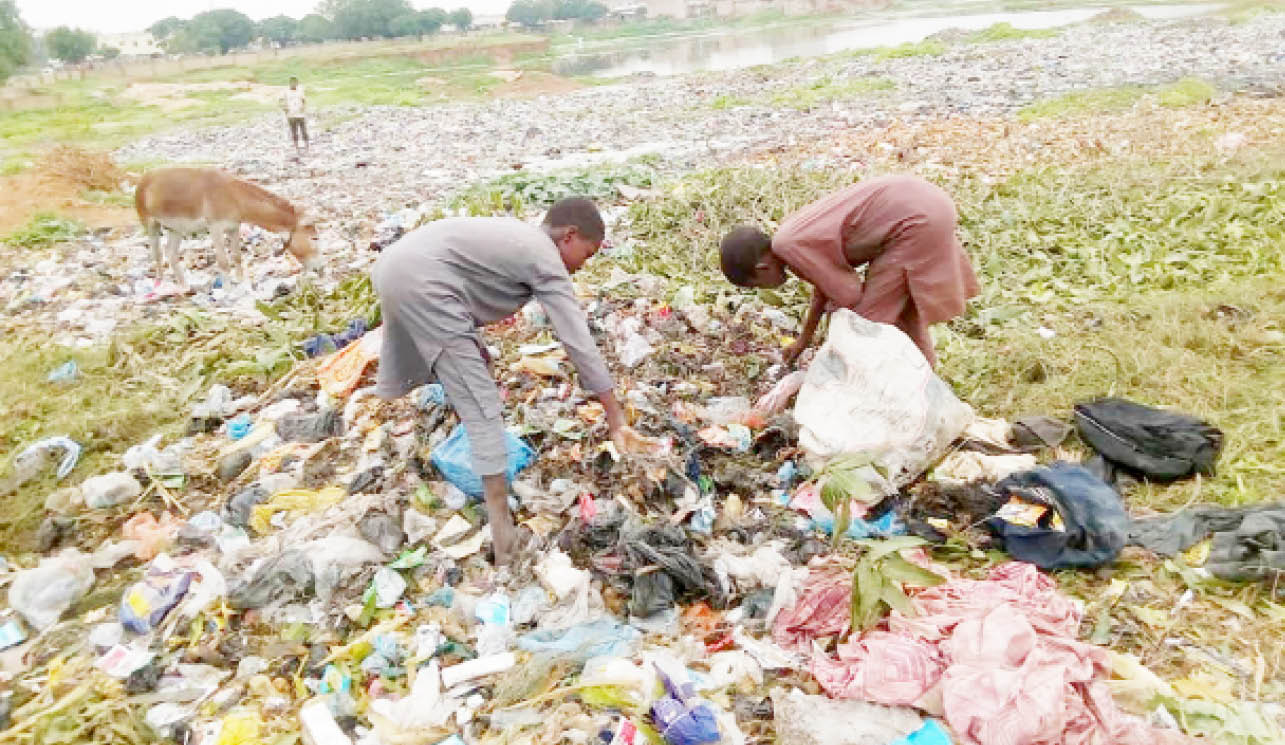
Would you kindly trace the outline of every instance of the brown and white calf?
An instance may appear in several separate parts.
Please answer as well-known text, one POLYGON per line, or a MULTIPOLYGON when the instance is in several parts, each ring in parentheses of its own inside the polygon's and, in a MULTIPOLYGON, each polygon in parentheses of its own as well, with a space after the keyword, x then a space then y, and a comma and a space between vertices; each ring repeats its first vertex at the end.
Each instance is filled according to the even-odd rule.
POLYGON ((168 231, 166 256, 179 285, 188 289, 178 250, 182 238, 206 231, 210 233, 220 269, 226 274, 230 271, 227 254, 230 250, 237 280, 244 281, 240 257, 240 224, 248 222, 269 231, 289 233, 285 248, 307 269, 319 269, 320 261, 314 241, 317 235, 315 224, 287 200, 260 187, 215 169, 205 168, 164 168, 146 172, 135 191, 135 206, 148 237, 157 280, 163 273, 160 249, 160 236, 162 228, 168 231))

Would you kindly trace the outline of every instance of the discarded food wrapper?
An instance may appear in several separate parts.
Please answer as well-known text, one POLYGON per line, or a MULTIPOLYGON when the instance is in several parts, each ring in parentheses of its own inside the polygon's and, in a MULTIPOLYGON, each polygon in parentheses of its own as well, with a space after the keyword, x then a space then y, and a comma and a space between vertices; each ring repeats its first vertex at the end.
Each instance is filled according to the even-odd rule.
POLYGON ((187 591, 192 581, 192 573, 176 569, 160 569, 157 565, 164 566, 170 562, 161 562, 158 557, 143 579, 130 587, 122 597, 120 604, 120 622, 129 631, 139 634, 144 634, 156 628, 187 591))
POLYGON ((667 694, 654 702, 649 709, 650 718, 668 745, 701 745, 705 743, 718 743, 721 737, 716 713, 710 704, 694 697, 690 690, 682 690, 691 685, 677 686, 664 671, 658 671, 667 694))
MULTIPOLYGON (((1049 511, 1049 507, 1044 504, 1024 501, 1020 497, 1012 496, 1009 501, 996 512, 995 517, 1010 524, 1028 527, 1036 527, 1049 511)), ((1055 512, 1050 519, 1049 528, 1056 531, 1065 531, 1065 527, 1059 514, 1055 512)))
POLYGON ((117 644, 98 660, 97 667, 112 677, 122 680, 151 661, 154 656, 152 652, 143 646, 137 646, 117 644))

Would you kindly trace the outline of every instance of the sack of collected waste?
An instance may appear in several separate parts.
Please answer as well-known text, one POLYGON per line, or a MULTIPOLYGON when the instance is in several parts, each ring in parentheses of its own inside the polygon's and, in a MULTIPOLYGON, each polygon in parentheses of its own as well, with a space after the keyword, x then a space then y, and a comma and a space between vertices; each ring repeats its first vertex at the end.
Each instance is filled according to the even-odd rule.
POLYGON ((1194 417, 1151 407, 1116 398, 1103 398, 1074 406, 1074 417, 1080 436, 1108 461, 1156 480, 1174 480, 1198 473, 1211 476, 1223 442, 1223 433, 1211 425, 1194 417))
POLYGON ((888 495, 917 478, 939 459, 974 419, 972 408, 961 401, 937 375, 911 340, 894 326, 868 321, 850 310, 842 309, 832 314, 827 339, 808 369, 794 408, 794 416, 801 428, 799 442, 811 458, 821 460, 842 454, 867 454, 875 466, 864 475, 881 495, 888 495))

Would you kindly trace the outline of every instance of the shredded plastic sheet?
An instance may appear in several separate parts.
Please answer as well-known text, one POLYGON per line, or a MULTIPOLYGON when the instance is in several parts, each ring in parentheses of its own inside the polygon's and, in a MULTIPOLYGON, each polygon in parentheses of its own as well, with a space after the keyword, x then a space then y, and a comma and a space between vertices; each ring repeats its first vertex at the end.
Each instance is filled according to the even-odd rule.
MULTIPOLYGON (((917 615, 911 619, 893 611, 886 628, 855 636, 838 646, 835 655, 812 649, 812 672, 830 696, 859 699, 889 705, 912 705, 944 718, 965 745, 1087 745, 1105 742, 1146 744, 1184 741, 1177 733, 1155 729, 1116 708, 1105 683, 1110 669, 1106 649, 1077 641, 1081 612, 1076 603, 1057 591, 1055 581, 1030 564, 1011 562, 994 568, 986 580, 957 579, 919 592, 912 599, 917 615)), ((797 605, 778 616, 773 632, 779 643, 807 653, 813 639, 838 633, 847 625, 848 600, 843 581, 834 575, 812 573, 797 605)))
POLYGON ((368 365, 378 359, 382 342, 383 330, 381 326, 364 335, 357 342, 347 345, 341 350, 323 360, 318 367, 317 374, 318 381, 322 389, 331 396, 344 397, 352 393, 357 386, 368 365))

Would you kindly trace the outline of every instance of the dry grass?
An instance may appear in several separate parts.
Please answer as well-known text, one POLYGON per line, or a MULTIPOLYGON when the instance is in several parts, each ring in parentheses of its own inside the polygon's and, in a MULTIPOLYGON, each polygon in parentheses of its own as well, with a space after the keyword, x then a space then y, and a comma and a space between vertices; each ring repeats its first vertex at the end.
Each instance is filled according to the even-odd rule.
POLYGON ((58 145, 45 154, 39 162, 38 168, 45 178, 54 179, 71 184, 81 189, 111 192, 118 190, 125 174, 106 153, 88 151, 74 146, 58 145))

